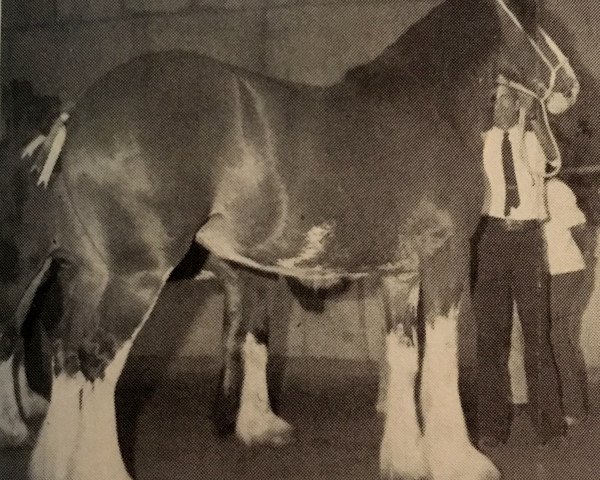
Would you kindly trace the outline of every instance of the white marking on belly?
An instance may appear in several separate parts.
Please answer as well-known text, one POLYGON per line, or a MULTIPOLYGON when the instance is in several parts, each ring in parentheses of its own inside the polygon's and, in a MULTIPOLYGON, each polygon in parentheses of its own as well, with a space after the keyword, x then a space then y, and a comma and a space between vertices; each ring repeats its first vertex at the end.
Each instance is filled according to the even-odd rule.
POLYGON ((333 228, 330 224, 325 223, 319 226, 315 226, 310 229, 306 235, 306 244, 301 252, 297 257, 286 259, 282 259, 278 260, 279 265, 288 268, 292 268, 303 262, 309 261, 315 258, 325 250, 325 243, 328 237, 332 236, 333 228))
POLYGON ((225 215, 215 214, 196 234, 196 241, 207 249, 218 258, 238 264, 258 271, 291 277, 295 278, 306 285, 334 284, 344 279, 353 280, 380 274, 390 275, 390 273, 408 280, 414 277, 417 272, 413 270, 406 271, 404 262, 400 263, 395 269, 389 264, 384 267, 375 266, 371 269, 357 272, 329 269, 319 266, 305 268, 296 266, 272 265, 265 265, 238 253, 240 247, 236 245, 230 233, 229 220, 225 215))

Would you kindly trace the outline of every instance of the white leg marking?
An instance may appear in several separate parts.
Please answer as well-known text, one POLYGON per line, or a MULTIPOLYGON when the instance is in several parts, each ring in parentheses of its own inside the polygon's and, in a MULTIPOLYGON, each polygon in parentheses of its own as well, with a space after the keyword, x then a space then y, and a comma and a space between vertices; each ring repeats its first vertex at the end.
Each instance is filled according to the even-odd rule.
POLYGON ((388 390, 389 390, 389 381, 390 371, 388 362, 385 358, 380 362, 379 369, 379 380, 377 401, 375 409, 378 414, 385 415, 386 411, 388 390))
MULTIPOLYGON (((30 468, 30 480, 131 480, 124 466, 118 443, 114 397, 116 385, 135 339, 149 317, 159 296, 160 289, 156 294, 142 321, 128 341, 124 343, 104 372, 104 377, 93 382, 87 381, 80 372, 72 378, 62 373, 53 379, 51 400, 47 415, 31 459, 30 468)), ((165 273, 161 286, 165 283, 171 271, 165 273)))
POLYGON ((48 409, 49 404, 47 400, 34 392, 30 388, 27 381, 24 363, 23 362, 19 365, 18 376, 20 397, 24 413, 27 419, 44 416, 48 409))
POLYGON ((389 367, 389 380, 384 431, 380 453, 380 468, 383 477, 388 479, 401 478, 405 480, 413 480, 428 478, 428 468, 425 460, 423 439, 416 415, 415 388, 415 377, 418 370, 418 349, 406 336, 399 337, 397 333, 391 331, 386 338, 387 360, 389 367))
POLYGON ((259 444, 281 445, 291 441, 292 427, 272 411, 268 396, 266 372, 267 362, 267 353, 266 346, 257 342, 253 334, 248 333, 243 347, 244 367, 244 375, 239 412, 237 417, 236 428, 237 435, 246 445, 259 444))
POLYGON ((131 480, 123 462, 118 442, 115 405, 115 393, 116 385, 126 361, 133 342, 131 339, 123 345, 107 368, 103 379, 99 379, 93 382, 87 382, 83 389, 80 431, 73 457, 70 480, 86 480, 90 479, 115 480, 131 480))
POLYGON ((434 480, 496 480, 500 478, 500 473, 490 460, 472 446, 468 436, 459 397, 458 382, 457 327, 458 308, 452 308, 448 317, 436 317, 434 326, 426 325, 425 354, 423 365, 421 392, 421 400, 424 416, 424 430, 425 442, 430 471, 434 480))
POLYGON ((415 321, 417 317, 417 313, 420 296, 420 283, 416 283, 416 284, 411 286, 409 290, 408 300, 409 310, 415 319, 415 321))
POLYGON ((13 368, 13 355, 7 360, 0 364, 0 448, 20 446, 27 442, 29 435, 28 429, 21 417, 15 396, 13 368))
MULTIPOLYGON (((416 323, 420 291, 420 282, 412 283, 409 287, 409 283, 405 278, 394 276, 388 276, 383 279, 383 287, 385 290, 384 298, 386 298, 387 315, 392 317, 387 319, 388 325, 397 323, 401 310, 406 309, 404 315, 412 317, 412 321, 416 323)), ((385 414, 387 409, 386 404, 386 398, 389 390, 390 360, 384 358, 380 370, 378 395, 376 407, 376 411, 381 414, 385 414)), ((389 356, 389 347, 386 351, 389 356)))
POLYGON ((81 419, 80 398, 86 381, 81 373, 71 376, 61 373, 53 378, 51 397, 50 405, 38 439, 32 455, 29 474, 32 480, 72 480, 69 474, 73 453, 79 441, 79 435, 81 419))

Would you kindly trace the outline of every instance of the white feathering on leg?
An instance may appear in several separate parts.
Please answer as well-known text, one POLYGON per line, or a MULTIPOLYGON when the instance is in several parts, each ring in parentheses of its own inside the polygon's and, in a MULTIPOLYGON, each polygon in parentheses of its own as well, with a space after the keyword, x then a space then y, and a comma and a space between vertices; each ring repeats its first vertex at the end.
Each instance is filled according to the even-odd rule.
POLYGON ((244 376, 239 410, 236 425, 236 434, 246 445, 257 444, 266 444, 279 445, 287 443, 291 440, 292 427, 272 411, 269 400, 268 394, 266 373, 267 361, 267 350, 265 345, 257 342, 253 334, 248 333, 243 347, 244 369, 244 376))
POLYGON ((424 433, 427 456, 433 480, 496 480, 500 478, 500 473, 491 461, 472 446, 468 436, 458 390, 458 362, 457 329, 458 308, 452 308, 447 317, 436 317, 434 325, 427 324, 421 390, 421 400, 424 416, 424 433))
POLYGON ((115 405, 115 392, 117 383, 134 340, 130 340, 123 345, 112 361, 107 367, 103 378, 93 382, 86 382, 82 393, 81 428, 78 441, 74 453, 70 479, 76 480, 99 479, 122 480, 131 480, 123 462, 118 441, 115 405))
POLYGON ((423 439, 417 418, 414 392, 416 375, 418 370, 418 351, 416 345, 406 337, 400 338, 396 332, 390 332, 386 340, 386 355, 389 368, 389 376, 385 424, 380 453, 380 468, 383 477, 387 479, 400 478, 406 480, 413 480, 428 478, 428 471, 424 455, 423 439))
POLYGON ((73 480, 68 476, 74 452, 79 440, 81 418, 80 403, 81 395, 86 381, 81 373, 71 376, 61 373, 53 378, 51 400, 47 414, 31 458, 29 473, 31 480, 73 480))
POLYGON ((379 366, 379 378, 378 393, 377 400, 375 408, 377 413, 382 415, 386 415, 387 403, 387 398, 389 386, 389 367, 387 359, 383 358, 379 366))
MULTIPOLYGON (((123 344, 105 370, 103 377, 90 382, 79 372, 72 377, 62 373, 54 377, 50 405, 30 463, 29 475, 31 480, 131 480, 124 465, 119 446, 117 432, 114 397, 117 383, 134 341, 152 312, 160 293, 158 288, 144 317, 129 339, 123 344)), ((172 270, 170 268, 163 276, 161 286, 166 282, 172 270)))

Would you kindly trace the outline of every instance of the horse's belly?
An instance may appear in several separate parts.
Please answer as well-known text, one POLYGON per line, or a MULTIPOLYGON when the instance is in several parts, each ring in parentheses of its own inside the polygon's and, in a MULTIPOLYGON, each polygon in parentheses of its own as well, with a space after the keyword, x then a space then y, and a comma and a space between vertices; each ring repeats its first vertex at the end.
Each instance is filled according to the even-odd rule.
POLYGON ((196 237, 197 241, 218 257, 261 271, 298 278, 314 285, 326 285, 328 281, 334 282, 342 278, 359 278, 367 276, 404 272, 411 273, 418 269, 418 258, 416 250, 407 243, 402 244, 400 237, 389 245, 389 251, 373 257, 371 252, 361 252, 358 245, 353 245, 352 239, 338 233, 335 222, 325 222, 303 229, 299 227, 284 229, 279 236, 272 238, 261 244, 244 245, 236 240, 235 227, 224 214, 217 214, 199 231, 196 237), (367 258, 371 261, 361 261, 367 258))

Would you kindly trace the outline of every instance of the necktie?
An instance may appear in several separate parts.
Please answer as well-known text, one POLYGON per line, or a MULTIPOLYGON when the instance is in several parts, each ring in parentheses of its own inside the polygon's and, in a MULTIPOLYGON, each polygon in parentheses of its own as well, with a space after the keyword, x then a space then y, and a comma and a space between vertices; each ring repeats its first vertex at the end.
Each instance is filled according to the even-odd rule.
POLYGON ((516 176, 514 162, 508 131, 504 131, 503 139, 501 148, 502 154, 502 160, 506 190, 504 213, 507 217, 510 213, 511 207, 517 208, 520 204, 520 201, 516 176))

